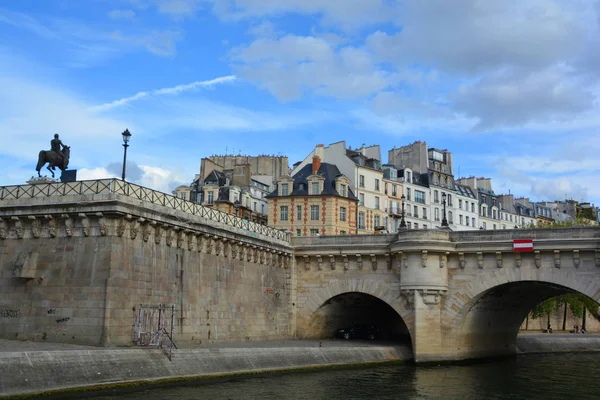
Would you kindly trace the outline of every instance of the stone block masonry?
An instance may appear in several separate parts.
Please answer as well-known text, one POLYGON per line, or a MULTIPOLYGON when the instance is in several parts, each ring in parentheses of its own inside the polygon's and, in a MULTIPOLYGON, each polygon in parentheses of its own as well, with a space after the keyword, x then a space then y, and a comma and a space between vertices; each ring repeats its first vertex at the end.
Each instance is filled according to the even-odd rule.
POLYGON ((291 249, 287 242, 152 204, 113 194, 24 199, 1 203, 0 213, 3 233, 0 242, 0 338, 98 345, 132 345, 134 314, 139 304, 164 304, 176 306, 175 329, 177 343, 206 343, 290 338, 292 334, 290 309, 291 249))

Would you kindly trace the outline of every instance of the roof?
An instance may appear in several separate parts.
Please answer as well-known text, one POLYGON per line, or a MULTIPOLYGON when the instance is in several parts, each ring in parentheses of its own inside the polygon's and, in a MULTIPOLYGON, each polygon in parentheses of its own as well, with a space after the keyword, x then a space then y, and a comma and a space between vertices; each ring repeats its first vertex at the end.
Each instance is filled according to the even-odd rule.
POLYGON ((455 183, 456 191, 461 195, 475 199, 477 198, 472 189, 468 186, 455 183))
POLYGON ((219 186, 224 186, 226 183, 226 177, 224 173, 220 171, 214 170, 213 169, 207 176, 204 180, 205 184, 209 182, 215 182, 219 186))
MULTIPOLYGON (((337 191, 335 181, 338 177, 343 176, 336 165, 327 163, 321 163, 320 167, 316 174, 325 178, 324 189, 320 195, 341 196, 337 191)), ((306 165, 301 169, 292 177, 293 181, 293 187, 289 196, 307 196, 309 195, 307 178, 312 175, 312 163, 306 165)), ((354 200, 358 200, 350 188, 348 186, 348 194, 347 198, 354 200)), ((277 197, 278 195, 277 187, 273 192, 265 197, 277 197)))

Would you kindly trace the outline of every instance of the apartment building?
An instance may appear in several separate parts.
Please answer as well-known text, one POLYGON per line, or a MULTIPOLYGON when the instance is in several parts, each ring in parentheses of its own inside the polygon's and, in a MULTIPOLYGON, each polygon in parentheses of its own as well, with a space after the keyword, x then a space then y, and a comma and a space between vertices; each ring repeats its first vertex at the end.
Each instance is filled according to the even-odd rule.
POLYGON ((351 180, 346 176, 342 174, 336 165, 321 162, 320 156, 315 155, 312 162, 295 171, 293 176, 282 176, 277 179, 275 190, 267 196, 269 204, 269 226, 289 231, 298 236, 357 234, 357 219, 358 199, 351 188, 351 180))
POLYGON ((345 140, 327 146, 320 144, 302 161, 295 164, 291 176, 293 177, 307 165, 312 163, 313 157, 318 156, 321 162, 336 166, 342 175, 346 176, 350 182, 350 189, 356 196, 358 200, 358 207, 356 211, 357 228, 359 234, 370 234, 389 230, 389 220, 385 205, 389 203, 384 187, 384 175, 381 163, 381 153, 379 145, 365 146, 355 149, 347 148, 345 140))

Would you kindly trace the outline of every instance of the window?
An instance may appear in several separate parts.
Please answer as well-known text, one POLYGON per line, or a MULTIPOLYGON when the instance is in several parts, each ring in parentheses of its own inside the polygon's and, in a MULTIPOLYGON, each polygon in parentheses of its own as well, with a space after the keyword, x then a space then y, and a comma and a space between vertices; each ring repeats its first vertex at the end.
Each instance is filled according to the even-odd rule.
POLYGON ((418 229, 419 227, 418 223, 414 223, 414 229, 418 229))
POLYGON ((412 182, 412 175, 410 171, 409 170, 406 174, 407 182, 412 182))
POLYGON ((473 203, 475 202, 471 203, 471 212, 473 212, 474 214, 475 210, 475 203, 473 203))
POLYGON ((320 193, 319 186, 319 182, 312 182, 311 185, 312 194, 315 195, 321 194, 320 193))
POLYGON ((364 189, 365 183, 364 175, 359 175, 359 187, 363 187, 364 189))
POLYGON ((358 217, 358 228, 360 229, 364 229, 365 227, 365 213, 363 212, 359 212, 358 217))
POLYGON ((494 210, 492 210, 492 215, 493 219, 497 219, 497 212, 494 208, 494 210))
POLYGON ((257 204, 256 200, 253 204, 253 210, 256 211, 257 211, 257 204))
POLYGON ((281 189, 281 194, 282 196, 286 196, 289 195, 289 184, 287 183, 283 183, 281 189))
POLYGON ((459 222, 462 226, 463 222, 463 215, 459 215, 459 222))
POLYGON ((407 228, 410 229, 411 229, 411 222, 407 222, 407 228))
POLYGON ((364 200, 364 195, 365 194, 361 193, 359 195, 359 206, 363 206, 365 205, 364 200))
POLYGON ((469 217, 467 216, 466 215, 465 220, 466 226, 469 226, 469 217))
POLYGON ((448 214, 448 222, 449 224, 453 224, 453 216, 452 211, 449 211, 448 214))
POLYGON ((485 231, 486 229, 486 222, 482 222, 482 226, 485 231))
POLYGON ((494 230, 498 229, 496 228, 496 224, 493 224, 493 230, 494 230))
POLYGON ((462 209, 463 203, 464 202, 460 199, 459 198, 458 208, 461 209, 462 209))
POLYGON ((374 227, 376 227, 380 226, 380 217, 379 215, 375 215, 374 218, 374 227))
POLYGON ((311 220, 319 220, 319 206, 317 205, 311 205, 311 220))
POLYGON ((302 234, 301 229, 296 229, 296 232, 297 236, 302 236, 302 234))
POLYGON ((346 197, 347 196, 346 191, 346 185, 342 184, 340 184, 340 194, 342 197, 346 197))
POLYGON ((297 220, 300 221, 302 220, 302 206, 299 205, 295 208, 297 208, 297 220))
POLYGON ((416 218, 418 218, 418 207, 416 206, 414 206, 414 215, 412 215, 416 218))
POLYGON ((447 196, 447 202, 448 206, 452 206, 453 204, 452 200, 452 196, 453 195, 449 194, 447 196))
POLYGON ((379 191, 380 189, 380 183, 379 179, 375 179, 375 191, 379 191))
POLYGON ((415 190, 415 202, 423 204, 425 204, 425 192, 421 191, 415 190))
POLYGON ((437 174, 434 174, 433 177, 433 184, 438 185, 438 178, 437 174))
POLYGON ((311 236, 319 236, 319 230, 317 229, 310 229, 310 232, 311 236))
POLYGON ((281 206, 280 209, 280 220, 283 221, 288 221, 288 206, 281 206))
POLYGON ((436 208, 434 210, 434 220, 436 221, 440 221, 439 214, 439 210, 440 209, 436 208))
POLYGON ((397 185, 392 185, 392 196, 397 196, 397 185))
POLYGON ((346 231, 342 230, 340 231, 340 235, 346 235, 346 231))
POLYGON ((213 204, 214 202, 214 192, 212 191, 208 191, 207 194, 207 204, 213 204))
POLYGON ((476 227, 476 222, 474 217, 471 218, 472 222, 472 226, 475 227, 476 227))
POLYGON ((422 216, 423 219, 427 219, 427 208, 423 207, 422 210, 423 213, 422 216))
POLYGON ((425 224, 423 224, 423 229, 427 229, 429 227, 425 224))
POLYGON ((346 220, 346 208, 344 207, 340 207, 340 221, 345 222, 346 220))
POLYGON ((439 203, 439 192, 436 190, 434 190, 434 201, 435 203, 439 203))
POLYGON ((411 199, 411 190, 412 189, 408 188, 405 190, 407 191, 406 196, 406 200, 410 201, 411 199))
POLYGON ((496 199, 492 199, 492 206, 496 206, 497 204, 497 200, 496 199))
POLYGON ((375 207, 376 209, 380 209, 380 199, 379 197, 375 197, 375 207))

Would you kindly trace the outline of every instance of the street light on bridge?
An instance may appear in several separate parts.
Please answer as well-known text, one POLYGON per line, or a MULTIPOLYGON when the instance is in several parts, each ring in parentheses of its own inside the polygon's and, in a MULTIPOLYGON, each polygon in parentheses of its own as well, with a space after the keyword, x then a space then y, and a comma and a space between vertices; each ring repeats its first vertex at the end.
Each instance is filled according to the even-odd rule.
POLYGON ((447 227, 449 226, 448 223, 446 216, 446 199, 447 195, 444 191, 442 194, 443 216, 443 217, 441 225, 443 227, 447 227))
POLYGON ((402 210, 401 217, 400 228, 405 228, 407 227, 405 219, 405 203, 406 197, 404 194, 401 196, 402 204, 402 210))
POLYGON ((126 164, 127 148, 129 147, 128 143, 132 135, 131 134, 127 128, 122 134, 123 140, 124 154, 123 163, 122 174, 122 178, 123 182, 125 180, 126 172, 126 164))

